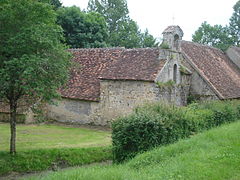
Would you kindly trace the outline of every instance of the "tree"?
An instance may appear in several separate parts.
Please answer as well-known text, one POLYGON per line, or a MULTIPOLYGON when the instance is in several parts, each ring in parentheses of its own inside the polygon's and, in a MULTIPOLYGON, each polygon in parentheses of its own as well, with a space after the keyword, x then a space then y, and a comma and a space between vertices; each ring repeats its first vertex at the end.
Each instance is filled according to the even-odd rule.
POLYGON ((230 31, 231 34, 234 39, 234 44, 238 46, 240 45, 240 1, 238 1, 234 6, 234 8, 233 6, 234 11, 230 19, 229 27, 230 31))
POLYGON ((106 41, 108 37, 108 32, 106 23, 104 17, 102 17, 99 13, 93 12, 88 13, 82 12, 81 12, 80 8, 74 6, 72 7, 67 7, 61 8, 57 11, 58 15, 57 22, 62 27, 64 31, 64 35, 66 39, 66 43, 72 48, 87 48, 106 47, 107 45, 106 41))
POLYGON ((149 33, 147 29, 146 29, 144 33, 141 33, 141 46, 142 48, 151 47, 158 47, 159 43, 160 42, 157 42, 156 38, 155 38, 150 34, 149 33))
POLYGON ((134 48, 138 48, 141 47, 141 33, 135 21, 131 20, 127 20, 129 21, 120 21, 118 25, 116 31, 112 32, 110 36, 108 41, 111 46, 116 47, 134 48))
POLYGON ((137 24, 137 23, 130 18, 128 9, 127 2, 126 0, 89 0, 88 7, 88 11, 93 12, 97 12, 101 14, 105 19, 107 23, 108 27, 109 37, 107 40, 108 45, 111 46, 115 47, 117 46, 129 48, 149 47, 153 47, 157 46, 156 39, 146 31, 146 32, 142 33, 137 24))
POLYGON ((58 96, 56 90, 64 84, 68 76, 68 71, 70 63, 69 59, 70 55, 66 50, 66 46, 60 43, 63 38, 61 27, 56 24, 56 16, 51 6, 45 3, 41 3, 35 0, 1 0, 0 3, 0 54, 0 100, 8 103, 10 111, 10 127, 11 131, 10 148, 10 153, 14 155, 16 152, 16 148, 15 144, 16 140, 16 118, 17 112, 22 102, 29 105, 39 100, 49 101, 53 98, 58 96))
POLYGON ((54 10, 56 10, 61 7, 62 7, 62 2, 61 4, 60 0, 39 0, 37 1, 47 3, 53 6, 54 8, 54 10))
POLYGON ((51 0, 50 4, 52 5, 57 9, 61 7, 62 5, 62 3, 58 0, 51 0))
POLYGON ((127 1, 125 0, 89 0, 88 4, 88 8, 87 8, 89 12, 97 12, 104 16, 105 19, 108 25, 108 28, 110 32, 110 34, 118 29, 117 28, 117 27, 119 23, 125 21, 129 19, 129 13, 127 5, 127 1))
POLYGON ((230 35, 228 27, 224 27, 220 25, 216 25, 212 26, 206 22, 203 22, 196 32, 193 34, 192 39, 193 42, 197 42, 203 44, 209 45, 223 50, 225 51, 227 48, 233 44, 233 40, 230 35))

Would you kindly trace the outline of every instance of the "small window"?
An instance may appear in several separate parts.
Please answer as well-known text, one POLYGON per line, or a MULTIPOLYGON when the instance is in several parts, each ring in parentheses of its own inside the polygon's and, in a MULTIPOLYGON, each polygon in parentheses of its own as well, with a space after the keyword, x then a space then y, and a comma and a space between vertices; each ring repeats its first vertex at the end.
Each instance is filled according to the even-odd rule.
POLYGON ((174 37, 174 47, 177 48, 178 48, 178 44, 179 36, 176 34, 174 37))
POLYGON ((178 39, 179 41, 179 36, 176 34, 174 37, 174 38, 175 43, 178 39))
POLYGON ((173 80, 176 84, 177 82, 177 64, 174 64, 173 71, 173 80))

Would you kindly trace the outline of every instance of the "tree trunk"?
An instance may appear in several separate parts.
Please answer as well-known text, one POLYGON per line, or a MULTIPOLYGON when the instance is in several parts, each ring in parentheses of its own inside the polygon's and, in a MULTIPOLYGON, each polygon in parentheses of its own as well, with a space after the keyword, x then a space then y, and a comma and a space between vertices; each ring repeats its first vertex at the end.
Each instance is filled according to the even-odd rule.
POLYGON ((11 132, 10 147, 10 153, 11 155, 15 155, 16 153, 16 124, 17 108, 17 102, 13 100, 13 101, 10 102, 10 128, 11 132))

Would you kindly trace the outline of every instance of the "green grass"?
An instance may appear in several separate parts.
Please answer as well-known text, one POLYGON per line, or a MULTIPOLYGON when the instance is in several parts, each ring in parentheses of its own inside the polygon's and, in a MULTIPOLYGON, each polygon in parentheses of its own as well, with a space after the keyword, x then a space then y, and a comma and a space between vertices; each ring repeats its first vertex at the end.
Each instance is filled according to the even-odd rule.
MULTIPOLYGON (((62 126, 50 125, 26 125, 19 124, 17 127, 17 141, 16 143, 17 151, 27 150, 57 148, 72 148, 87 147, 106 146, 111 144, 111 131, 106 131, 96 130, 84 128, 78 128, 62 126)), ((0 123, 0 151, 8 151, 9 147, 10 131, 9 124, 4 123, 0 123)))
POLYGON ((45 170, 57 169, 65 167, 83 165, 98 162, 100 162, 112 159, 112 154, 111 147, 91 147, 87 148, 73 148, 51 149, 47 149, 22 151, 18 152, 16 156, 12 157, 8 152, 0 152, 0 175, 4 175, 13 172, 21 172, 19 173, 28 172, 33 172, 45 170))
POLYGON ((123 180, 127 179, 132 180, 157 180, 184 179, 224 180, 222 179, 236 180, 240 179, 240 140, 239 136, 240 128, 240 121, 222 126, 205 132, 188 139, 182 140, 174 144, 157 148, 153 150, 139 155, 127 163, 121 165, 105 166, 97 166, 86 168, 79 168, 51 173, 44 176, 29 178, 32 179, 45 179, 43 180, 62 179, 107 180, 123 180))
POLYGON ((112 159, 112 151, 110 146, 111 142, 111 136, 110 131, 106 131, 83 128, 78 128, 61 126, 51 125, 17 125, 17 155, 12 157, 9 153, 9 137, 10 133, 8 124, 0 123, 0 175, 7 174, 13 172, 29 172, 40 171, 55 168, 82 165, 91 163, 104 161, 112 159))

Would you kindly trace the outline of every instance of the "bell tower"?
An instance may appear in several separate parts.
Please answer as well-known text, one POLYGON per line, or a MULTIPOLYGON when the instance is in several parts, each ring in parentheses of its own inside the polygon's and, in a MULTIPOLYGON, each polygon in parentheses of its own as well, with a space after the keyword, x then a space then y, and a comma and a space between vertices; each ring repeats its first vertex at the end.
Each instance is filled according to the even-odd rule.
POLYGON ((162 35, 163 33, 163 43, 161 44, 167 45, 170 49, 174 50, 178 50, 179 42, 179 40, 182 40, 183 35, 184 35, 182 30, 179 26, 173 25, 172 26, 168 26, 163 32, 162 35))

